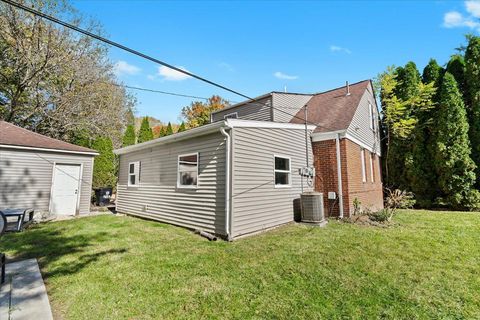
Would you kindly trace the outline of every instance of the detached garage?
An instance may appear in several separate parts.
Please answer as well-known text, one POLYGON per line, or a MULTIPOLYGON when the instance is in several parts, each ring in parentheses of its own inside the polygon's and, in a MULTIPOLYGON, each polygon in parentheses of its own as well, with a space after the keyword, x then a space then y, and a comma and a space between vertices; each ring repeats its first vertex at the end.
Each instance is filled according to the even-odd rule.
POLYGON ((78 146, 35 133, 0 120, 0 208, 33 208, 36 212, 49 213, 57 215, 80 215, 89 213, 92 185, 92 177, 94 156, 99 154, 94 150, 78 146))

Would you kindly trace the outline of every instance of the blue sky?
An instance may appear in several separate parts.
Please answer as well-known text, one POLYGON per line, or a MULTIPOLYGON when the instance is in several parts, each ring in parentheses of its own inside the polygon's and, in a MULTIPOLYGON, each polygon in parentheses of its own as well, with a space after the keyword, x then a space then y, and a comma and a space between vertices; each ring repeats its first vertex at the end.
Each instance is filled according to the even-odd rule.
MULTIPOLYGON (((446 62, 456 47, 464 43, 465 33, 480 33, 480 1, 407 1, 363 2, 359 1, 341 2, 258 2, 254 1, 230 2, 98 1, 74 1, 74 5, 80 12, 97 20, 103 25, 106 35, 113 40, 232 88, 250 96, 256 96, 272 91, 283 91, 285 86, 289 92, 319 92, 343 85, 347 81, 354 82, 374 77, 390 65, 402 65, 412 59, 421 70, 432 56, 442 64, 446 62)), ((217 94, 232 101, 241 101, 241 98, 191 78, 187 78, 118 49, 112 48, 109 55, 116 64, 119 80, 128 85, 205 97, 217 94)), ((153 116, 165 122, 177 122, 182 107, 188 105, 192 99, 133 91, 138 99, 137 114, 153 116)))

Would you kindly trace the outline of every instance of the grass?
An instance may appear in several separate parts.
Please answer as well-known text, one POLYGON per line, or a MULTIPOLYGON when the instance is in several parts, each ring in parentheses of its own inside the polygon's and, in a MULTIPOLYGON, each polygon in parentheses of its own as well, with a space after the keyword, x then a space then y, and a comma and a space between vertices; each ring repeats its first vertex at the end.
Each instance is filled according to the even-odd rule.
POLYGON ((394 218, 395 226, 388 228, 367 227, 332 221, 323 229, 291 224, 260 235, 231 242, 209 242, 185 229, 154 222, 127 217, 99 216, 39 225, 25 232, 4 236, 0 242, 0 250, 17 259, 38 257, 56 319, 144 319, 211 318, 226 319, 375 318, 415 319, 434 318, 480 318, 480 213, 404 211, 394 218))

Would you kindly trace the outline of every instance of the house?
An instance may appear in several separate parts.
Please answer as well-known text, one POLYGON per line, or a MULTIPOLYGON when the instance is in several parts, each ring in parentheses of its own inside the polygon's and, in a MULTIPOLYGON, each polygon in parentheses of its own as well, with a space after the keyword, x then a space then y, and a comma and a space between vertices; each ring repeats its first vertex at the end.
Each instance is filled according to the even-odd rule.
POLYGON ((60 215, 75 215, 88 214, 90 210, 90 204, 92 184, 92 177, 94 156, 99 154, 94 150, 78 146, 38 134, 14 125, 4 121, 0 121, 0 208, 34 208, 36 212, 60 215))
POLYGON ((324 193, 326 215, 350 216, 354 209, 353 202, 357 198, 365 208, 378 209, 383 207, 378 126, 378 114, 371 81, 363 81, 358 83, 317 94, 300 94, 273 92, 259 97, 251 101, 240 103, 212 114, 210 124, 114 151, 120 158, 119 178, 117 189, 117 212, 156 220, 195 229, 200 229, 233 239, 293 221, 294 205, 301 193, 316 190, 324 193), (302 173, 301 168, 315 165, 316 174, 313 185, 302 173), (309 121, 306 126, 304 120, 305 104, 309 121))
POLYGON ((317 125, 311 136, 312 146, 314 154, 314 165, 316 170, 315 191, 324 193, 324 200, 325 212, 327 216, 348 216, 354 213, 354 200, 358 200, 363 208, 375 210, 383 208, 383 190, 380 159, 381 155, 379 128, 379 115, 372 83, 369 79, 321 93, 315 94, 299 94, 279 92, 273 92, 259 97, 252 101, 243 102, 213 113, 211 117, 212 122, 220 121, 226 118, 234 118, 258 120, 274 122, 304 123, 306 106, 308 123, 317 125))

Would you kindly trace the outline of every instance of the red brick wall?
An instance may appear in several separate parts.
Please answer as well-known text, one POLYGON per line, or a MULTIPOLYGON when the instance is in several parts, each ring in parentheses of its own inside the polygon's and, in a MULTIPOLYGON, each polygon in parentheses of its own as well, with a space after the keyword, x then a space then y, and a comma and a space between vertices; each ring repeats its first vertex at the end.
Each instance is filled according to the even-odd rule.
MULTIPOLYGON (((374 155, 373 169, 374 183, 371 182, 370 162, 369 161, 370 152, 365 149, 366 182, 362 182, 362 177, 360 152, 361 148, 356 144, 343 138, 340 142, 343 198, 344 206, 344 216, 348 216, 353 213, 353 202, 356 197, 359 200, 364 208, 378 209, 383 208, 383 198, 380 167, 380 160, 378 156, 374 155)), ((338 197, 336 146, 335 140, 313 142, 314 162, 316 173, 315 187, 316 191, 324 193, 325 212, 326 216, 339 216, 339 205, 338 201, 328 200, 328 192, 334 191, 338 197)))

